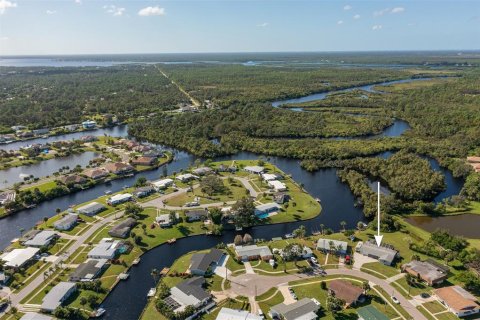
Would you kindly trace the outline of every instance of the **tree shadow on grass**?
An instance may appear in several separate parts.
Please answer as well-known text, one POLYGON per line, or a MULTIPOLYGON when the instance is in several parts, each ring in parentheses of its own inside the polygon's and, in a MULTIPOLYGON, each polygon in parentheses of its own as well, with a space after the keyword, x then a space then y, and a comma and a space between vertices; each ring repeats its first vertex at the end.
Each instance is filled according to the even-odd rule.
POLYGON ((178 226, 177 229, 183 236, 187 236, 191 234, 192 232, 188 227, 184 226, 178 226))

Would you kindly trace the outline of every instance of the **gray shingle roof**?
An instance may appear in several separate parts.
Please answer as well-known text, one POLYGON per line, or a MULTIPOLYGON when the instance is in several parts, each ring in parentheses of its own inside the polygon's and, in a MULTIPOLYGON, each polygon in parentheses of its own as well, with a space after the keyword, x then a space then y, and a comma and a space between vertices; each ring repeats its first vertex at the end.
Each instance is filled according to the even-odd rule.
POLYGON ((287 304, 282 303, 272 307, 271 309, 283 316, 285 320, 292 320, 302 318, 310 314, 317 312, 319 308, 310 298, 304 298, 294 303, 286 305, 287 304))
POLYGON ((71 282, 60 282, 54 287, 48 293, 43 299, 42 303, 41 308, 47 310, 55 310, 59 306, 60 306, 64 298, 70 291, 70 290, 76 286, 76 284, 71 282))
POLYGON ((218 249, 213 249, 209 251, 211 252, 205 253, 199 253, 192 255, 190 269, 193 270, 200 270, 206 272, 211 265, 213 263, 217 263, 224 254, 224 252, 218 249))
POLYGON ((196 298, 201 301, 210 297, 210 295, 207 291, 203 289, 203 285, 205 284, 205 279, 202 277, 194 277, 182 282, 175 287, 187 295, 190 295, 196 298))

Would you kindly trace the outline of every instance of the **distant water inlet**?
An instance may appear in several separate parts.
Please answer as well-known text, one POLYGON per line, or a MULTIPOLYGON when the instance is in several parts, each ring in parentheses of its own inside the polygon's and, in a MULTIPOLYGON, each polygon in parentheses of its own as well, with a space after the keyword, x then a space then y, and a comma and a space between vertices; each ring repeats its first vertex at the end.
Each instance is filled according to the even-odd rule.
POLYGON ((461 215, 455 215, 435 217, 423 216, 408 217, 406 221, 429 232, 432 232, 438 229, 446 229, 452 234, 474 239, 480 239, 480 215, 474 214, 463 214, 461 215))

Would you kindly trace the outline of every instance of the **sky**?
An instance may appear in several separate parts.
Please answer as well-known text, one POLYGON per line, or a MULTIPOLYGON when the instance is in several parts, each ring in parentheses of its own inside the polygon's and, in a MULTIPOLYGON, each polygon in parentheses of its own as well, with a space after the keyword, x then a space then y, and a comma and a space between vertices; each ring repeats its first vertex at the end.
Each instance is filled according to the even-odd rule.
POLYGON ((480 50, 480 0, 463 1, 429 0, 378 0, 374 1, 274 0, 198 0, 140 1, 58 0, 54 1, 32 0, 0 0, 0 55, 98 54, 133 53, 234 52, 323 51, 441 50, 480 50))

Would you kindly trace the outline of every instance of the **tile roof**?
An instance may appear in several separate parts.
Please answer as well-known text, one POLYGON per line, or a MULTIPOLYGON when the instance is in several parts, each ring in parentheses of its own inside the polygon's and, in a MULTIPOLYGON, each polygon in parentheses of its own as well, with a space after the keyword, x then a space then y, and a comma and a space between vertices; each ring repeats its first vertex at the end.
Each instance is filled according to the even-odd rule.
POLYGON ((348 281, 344 280, 334 280, 329 283, 328 288, 335 293, 335 296, 345 301, 349 305, 356 302, 360 297, 363 293, 363 289, 359 287, 354 285, 348 281))

